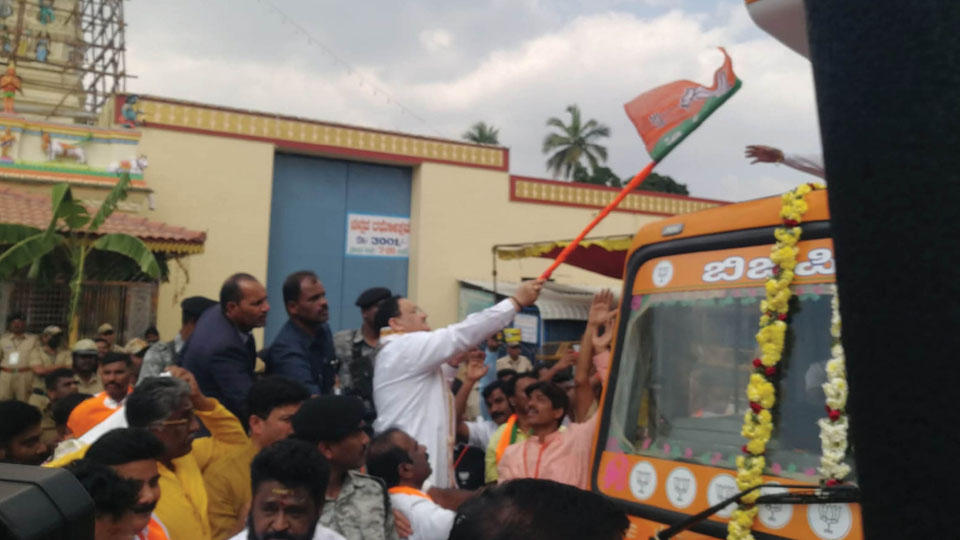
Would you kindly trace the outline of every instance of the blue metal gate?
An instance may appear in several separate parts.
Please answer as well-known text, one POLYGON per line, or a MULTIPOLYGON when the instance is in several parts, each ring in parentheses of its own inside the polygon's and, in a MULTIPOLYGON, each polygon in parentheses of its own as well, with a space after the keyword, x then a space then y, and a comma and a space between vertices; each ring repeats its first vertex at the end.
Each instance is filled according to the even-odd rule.
POLYGON ((360 311, 354 305, 356 297, 369 286, 386 286, 396 294, 406 295, 409 260, 405 257, 368 257, 346 256, 348 214, 367 214, 379 216, 409 217, 411 193, 411 171, 405 168, 284 154, 277 154, 275 158, 271 210, 267 286, 271 307, 266 329, 266 343, 270 344, 287 317, 282 298, 282 283, 286 276, 298 270, 314 270, 326 288, 330 307, 330 325, 333 330, 360 327, 360 311))

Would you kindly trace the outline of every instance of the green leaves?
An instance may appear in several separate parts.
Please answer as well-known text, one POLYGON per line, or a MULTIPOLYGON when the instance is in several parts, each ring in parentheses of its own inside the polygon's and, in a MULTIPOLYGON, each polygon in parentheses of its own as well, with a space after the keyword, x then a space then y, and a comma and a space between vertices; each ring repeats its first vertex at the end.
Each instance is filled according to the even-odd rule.
POLYGON ((610 136, 610 128, 592 119, 583 124, 579 107, 574 104, 565 108, 570 116, 569 125, 559 118, 553 117, 545 122, 548 127, 556 128, 559 132, 549 132, 543 140, 542 151, 546 154, 553 152, 547 162, 547 168, 555 176, 570 178, 584 157, 592 170, 596 170, 601 162, 605 162, 607 158, 606 148, 596 143, 598 139, 610 136))
POLYGON ((36 228, 23 225, 0 223, 0 246, 15 244, 29 237, 44 232, 36 228))
POLYGON ((143 272, 155 280, 160 277, 160 269, 155 257, 148 247, 139 239, 133 236, 125 234, 108 234, 97 239, 93 245, 94 249, 109 251, 123 255, 135 261, 143 272))
MULTIPOLYGON (((0 254, 0 279, 5 279, 21 268, 32 264, 47 254, 64 240, 57 233, 49 236, 45 233, 38 232, 21 240, 0 254)), ((37 269, 31 269, 31 273, 36 273, 37 269)), ((9 227, 8 224, 2 227, 9 227)))
POLYGON ((129 173, 121 173, 118 181, 104 200, 89 226, 89 230, 92 232, 96 231, 108 218, 115 210, 119 202, 126 199, 128 190, 131 180, 129 173))
POLYGON ((56 232, 59 220, 63 219, 68 228, 73 229, 77 229, 81 228, 89 222, 90 218, 88 211, 81 203, 73 198, 69 184, 65 183, 61 183, 54 186, 51 197, 53 217, 47 229, 46 234, 48 238, 56 232))
POLYGON ((492 125, 479 121, 472 125, 469 130, 462 135, 462 139, 479 144, 484 144, 499 145, 498 138, 499 130, 492 125))

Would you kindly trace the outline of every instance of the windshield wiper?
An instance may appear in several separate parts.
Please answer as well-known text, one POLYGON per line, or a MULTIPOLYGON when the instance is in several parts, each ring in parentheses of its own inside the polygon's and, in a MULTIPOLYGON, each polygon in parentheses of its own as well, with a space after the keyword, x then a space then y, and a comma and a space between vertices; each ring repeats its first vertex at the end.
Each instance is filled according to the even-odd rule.
POLYGON ((743 491, 724 500, 654 535, 650 540, 667 540, 714 515, 721 511, 731 503, 739 503, 742 497, 758 489, 767 487, 801 491, 760 495, 754 504, 816 504, 839 503, 860 503, 860 491, 857 486, 849 485, 826 486, 812 485, 797 485, 763 484, 743 491))

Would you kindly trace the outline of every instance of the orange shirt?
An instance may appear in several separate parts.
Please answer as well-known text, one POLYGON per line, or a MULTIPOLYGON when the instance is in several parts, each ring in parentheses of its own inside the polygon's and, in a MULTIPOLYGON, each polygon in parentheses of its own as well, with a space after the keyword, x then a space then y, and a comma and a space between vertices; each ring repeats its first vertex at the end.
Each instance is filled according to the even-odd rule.
POLYGON ((68 419, 67 425, 75 438, 78 438, 116 412, 121 406, 123 402, 117 402, 110 398, 104 390, 94 396, 82 402, 74 408, 68 419))
POLYGON ((133 540, 170 540, 169 535, 166 529, 154 513, 151 518, 146 528, 135 535, 133 540))
POLYGON ((517 478, 534 478, 545 479, 567 484, 588 490, 589 480, 590 451, 599 415, 595 415, 584 423, 574 423, 545 437, 542 442, 538 436, 532 436, 526 441, 509 446, 505 451, 498 467, 499 481, 501 483, 517 478))

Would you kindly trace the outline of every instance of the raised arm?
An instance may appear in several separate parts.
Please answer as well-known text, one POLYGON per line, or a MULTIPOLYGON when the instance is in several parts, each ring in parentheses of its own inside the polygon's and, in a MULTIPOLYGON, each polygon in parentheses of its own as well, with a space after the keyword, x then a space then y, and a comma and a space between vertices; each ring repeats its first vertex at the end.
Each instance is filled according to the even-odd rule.
POLYGON ((484 364, 485 354, 482 350, 474 350, 466 353, 466 368, 464 378, 462 384, 455 397, 455 405, 457 428, 457 436, 458 440, 465 441, 469 439, 470 435, 470 431, 464 419, 465 410, 470 395, 473 388, 479 380, 483 378, 489 370, 489 366, 484 364))
POLYGON ((563 356, 556 361, 554 363, 550 368, 542 370, 539 377, 539 381, 551 381, 554 376, 572 366, 574 366, 580 355, 572 349, 568 349, 563 356))
POLYGON ((605 290, 594 296, 588 317, 587 326, 581 341, 581 346, 574 377, 575 387, 575 397, 573 407, 575 421, 580 422, 587 420, 586 416, 594 400, 594 394, 590 379, 590 368, 594 352, 593 340, 598 329, 616 316, 617 311, 612 309, 613 301, 613 293, 609 290, 605 290))
POLYGON ((456 355, 480 344, 488 335, 507 326, 519 310, 535 303, 542 288, 542 280, 523 282, 516 291, 514 296, 482 311, 472 314, 462 321, 434 331, 421 333, 422 335, 413 334, 419 341, 418 345, 419 353, 416 358, 417 365, 410 368, 419 368, 425 371, 434 369, 456 355))
POLYGON ((751 164, 762 163, 780 163, 795 169, 821 178, 825 178, 825 173, 822 161, 822 158, 808 157, 791 154, 786 154, 781 150, 773 147, 762 145, 748 145, 745 150, 745 158, 752 159, 751 164))

